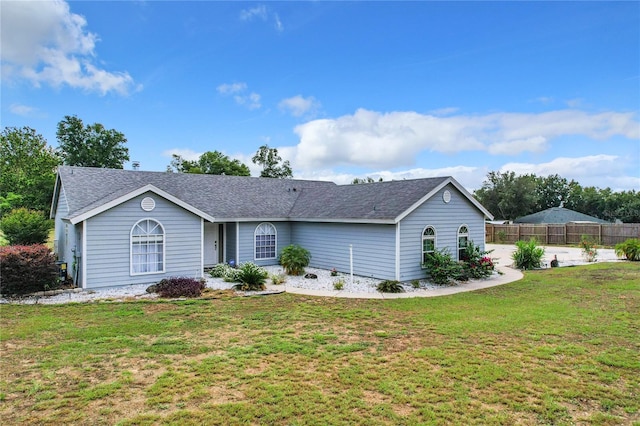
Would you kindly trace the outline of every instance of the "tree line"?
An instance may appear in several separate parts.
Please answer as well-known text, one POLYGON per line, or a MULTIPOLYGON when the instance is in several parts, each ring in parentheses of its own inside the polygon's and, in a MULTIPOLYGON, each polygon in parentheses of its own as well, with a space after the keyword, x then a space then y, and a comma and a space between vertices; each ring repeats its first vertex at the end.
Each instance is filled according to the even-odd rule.
POLYGON ((608 187, 603 189, 592 186, 584 187, 574 180, 570 181, 556 174, 542 177, 532 174, 516 175, 514 171, 500 172, 493 171, 488 173, 482 187, 474 192, 475 198, 498 219, 513 220, 520 217, 550 208, 560 206, 611 222, 618 220, 627 223, 640 223, 640 193, 634 190, 615 192, 608 187))
MULTIPOLYGON (((0 217, 13 209, 20 207, 41 211, 46 214, 49 210, 54 188, 56 168, 60 165, 115 168, 122 169, 129 158, 126 136, 115 129, 108 129, 99 123, 86 125, 76 116, 66 116, 57 124, 58 149, 50 147, 44 137, 31 128, 5 127, 0 136, 0 217)), ((517 175, 513 172, 499 172, 491 171, 481 187, 473 194, 496 218, 510 220, 552 207, 561 206, 609 221, 617 220, 640 223, 640 194, 634 190, 615 192, 609 188, 583 187, 574 180, 570 181, 556 174, 545 177, 539 177, 533 174, 517 175)), ((249 167, 238 160, 229 158, 218 150, 204 152, 197 160, 188 160, 175 154, 167 168, 167 172, 250 176, 249 167)), ((272 178, 293 178, 293 173, 289 162, 282 159, 275 148, 263 144, 252 158, 253 163, 262 167, 260 176, 272 178)), ((374 182, 373 177, 364 179, 354 179, 353 184, 374 182)))
MULTIPOLYGON (((99 123, 85 125, 81 119, 76 116, 66 116, 57 125, 56 135, 58 142, 57 149, 49 146, 45 138, 30 127, 5 127, 0 136, 0 218, 12 210, 22 207, 42 212, 45 216, 49 210, 55 184, 56 170, 59 165, 112 168, 121 169, 130 158, 125 135, 114 129, 108 129, 99 123)), ((176 154, 167 167, 167 172, 217 174, 250 176, 250 171, 248 166, 216 150, 203 153, 198 160, 189 161, 176 154)), ((262 167, 260 176, 274 178, 293 178, 293 173, 289 162, 282 159, 275 148, 263 144, 252 158, 252 162, 262 167)))

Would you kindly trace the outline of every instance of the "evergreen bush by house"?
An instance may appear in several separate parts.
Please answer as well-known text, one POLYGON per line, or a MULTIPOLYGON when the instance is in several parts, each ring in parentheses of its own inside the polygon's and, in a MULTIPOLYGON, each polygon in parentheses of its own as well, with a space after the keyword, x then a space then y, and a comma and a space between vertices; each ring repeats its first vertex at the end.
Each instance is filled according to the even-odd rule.
POLYGON ((21 245, 44 244, 48 238, 49 232, 53 225, 52 221, 46 218, 42 212, 31 210, 24 208, 18 208, 5 215, 0 222, 0 229, 4 234, 10 245, 21 245))
POLYGON ((283 248, 279 258, 279 262, 284 268, 286 273, 290 275, 300 275, 304 274, 304 268, 310 264, 311 255, 309 251, 298 245, 290 245, 283 248))

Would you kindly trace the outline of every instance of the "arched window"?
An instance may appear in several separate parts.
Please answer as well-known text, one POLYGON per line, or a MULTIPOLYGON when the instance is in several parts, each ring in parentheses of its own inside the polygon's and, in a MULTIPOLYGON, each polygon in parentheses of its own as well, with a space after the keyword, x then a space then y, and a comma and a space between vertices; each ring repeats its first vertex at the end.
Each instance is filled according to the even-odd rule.
POLYGON ((467 255, 466 251, 467 247, 467 244, 469 240, 469 231, 467 225, 461 225, 458 230, 458 237, 457 239, 458 243, 457 248, 458 246, 458 261, 466 260, 467 255))
POLYGON ((255 259, 272 259, 276 258, 276 228, 270 223, 262 223, 257 226, 254 234, 255 248, 255 259))
POLYGON ((422 262, 423 264, 427 262, 427 258, 428 254, 435 252, 436 240, 436 232, 434 226, 427 226, 424 230, 422 234, 422 262))
POLYGON ((131 249, 131 275, 141 274, 160 273, 164 272, 164 256, 165 252, 164 247, 164 229, 160 223, 152 219, 143 219, 135 224, 132 229, 130 237, 131 249))

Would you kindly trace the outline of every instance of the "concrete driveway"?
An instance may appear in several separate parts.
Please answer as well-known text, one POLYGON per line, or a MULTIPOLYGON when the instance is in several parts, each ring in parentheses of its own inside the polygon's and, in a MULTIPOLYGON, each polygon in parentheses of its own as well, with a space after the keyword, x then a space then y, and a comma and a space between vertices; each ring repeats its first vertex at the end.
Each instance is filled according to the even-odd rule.
MULTIPOLYGON (((543 258, 544 266, 548 268, 551 262, 556 256, 560 267, 566 266, 581 265, 588 264, 582 254, 582 250, 576 247, 556 246, 542 246, 545 250, 545 254, 543 258)), ((511 255, 516 249, 516 245, 506 244, 486 244, 486 251, 494 250, 488 255, 493 259, 495 264, 500 267, 511 266, 513 262, 511 255)), ((613 249, 600 248, 597 253, 596 262, 613 262, 621 260, 615 254, 613 249)))

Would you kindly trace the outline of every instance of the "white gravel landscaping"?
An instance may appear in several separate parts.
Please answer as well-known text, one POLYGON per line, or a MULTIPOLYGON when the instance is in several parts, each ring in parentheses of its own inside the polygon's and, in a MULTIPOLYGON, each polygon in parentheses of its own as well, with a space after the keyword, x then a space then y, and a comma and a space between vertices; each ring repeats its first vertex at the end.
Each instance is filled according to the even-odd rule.
MULTIPOLYGON (((157 298, 157 294, 150 294, 145 291, 149 284, 111 287, 84 291, 80 289, 58 290, 16 299, 10 299, 0 298, 0 304, 6 303, 27 304, 58 304, 78 302, 106 301, 111 300, 115 301, 149 299, 157 298)), ((317 268, 306 268, 306 274, 315 274, 318 278, 305 278, 305 276, 286 276, 285 282, 279 285, 272 285, 270 277, 267 281, 268 288, 273 291, 285 291, 289 289, 300 289, 324 292, 328 295, 335 295, 337 291, 333 285, 341 279, 344 284, 342 293, 377 294, 376 286, 382 280, 360 276, 353 276, 353 281, 348 273, 339 272, 337 276, 331 276, 331 271, 317 268)), ((573 266, 587 263, 582 257, 581 250, 573 247, 564 247, 546 246, 545 260, 546 266, 552 259, 557 258, 561 266, 573 266)), ((515 247, 510 245, 487 244, 487 250, 494 250, 490 255, 497 267, 509 266, 512 262, 510 257, 515 247)), ((436 285, 426 280, 420 280, 420 289, 415 289, 410 282, 403 283, 404 293, 427 292, 431 290, 442 290, 443 286, 436 285)), ((220 278, 213 278, 206 274, 207 287, 213 289, 230 290, 235 283, 229 283, 220 278)), ((619 261, 612 249, 599 249, 597 261, 606 262, 619 261)), ((270 276, 284 273, 282 266, 270 266, 266 268, 270 276)), ((498 277, 497 272, 487 280, 498 277)))

